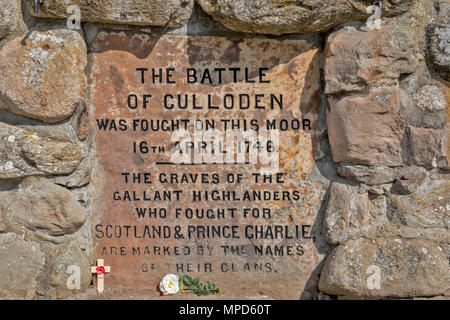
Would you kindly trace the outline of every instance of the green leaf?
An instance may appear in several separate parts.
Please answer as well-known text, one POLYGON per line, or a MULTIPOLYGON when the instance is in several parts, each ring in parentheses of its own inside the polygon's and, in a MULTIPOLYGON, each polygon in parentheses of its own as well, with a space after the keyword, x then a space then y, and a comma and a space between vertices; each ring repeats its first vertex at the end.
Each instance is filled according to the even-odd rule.
POLYGON ((185 275, 183 278, 185 284, 186 282, 186 285, 190 286, 192 284, 192 280, 189 276, 185 275))
POLYGON ((179 288, 178 293, 182 293, 183 289, 199 296, 212 294, 216 294, 220 293, 220 289, 215 287, 217 286, 209 281, 207 281, 203 284, 197 276, 195 279, 188 275, 184 275, 184 276, 180 278, 179 284, 179 288))

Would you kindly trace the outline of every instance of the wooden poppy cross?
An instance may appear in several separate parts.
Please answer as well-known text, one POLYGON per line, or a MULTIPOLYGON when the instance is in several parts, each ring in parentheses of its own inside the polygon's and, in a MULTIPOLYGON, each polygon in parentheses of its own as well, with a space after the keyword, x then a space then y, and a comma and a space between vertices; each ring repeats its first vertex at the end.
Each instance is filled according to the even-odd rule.
POLYGON ((110 266, 104 266, 104 260, 102 259, 97 259, 97 266, 92 266, 91 269, 91 273, 93 273, 97 274, 97 289, 99 294, 103 293, 104 287, 104 274, 110 272, 110 266))

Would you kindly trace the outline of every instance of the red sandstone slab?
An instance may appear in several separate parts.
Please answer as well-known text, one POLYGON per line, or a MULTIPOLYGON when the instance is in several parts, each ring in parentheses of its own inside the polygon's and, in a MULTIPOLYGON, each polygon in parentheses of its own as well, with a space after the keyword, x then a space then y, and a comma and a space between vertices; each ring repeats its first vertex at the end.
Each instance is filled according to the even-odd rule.
MULTIPOLYGON (((212 37, 127 35, 123 33, 100 33, 91 48, 93 52, 91 122, 94 129, 94 147, 95 165, 92 185, 94 213, 92 231, 96 258, 104 259, 113 271, 105 277, 105 286, 126 289, 156 289, 160 281, 166 273, 187 274, 216 283, 224 294, 244 297, 258 294, 280 299, 298 299, 322 258, 313 241, 315 223, 322 195, 320 184, 311 182, 309 177, 313 164, 314 143, 311 130, 288 130, 279 132, 279 172, 283 184, 255 182, 253 174, 261 172, 261 163, 215 165, 199 163, 192 165, 171 165, 170 151, 177 145, 171 139, 172 131, 142 131, 143 121, 187 121, 188 132, 193 133, 193 120, 214 122, 217 130, 223 130, 225 122, 233 120, 243 126, 244 120, 249 124, 253 120, 260 125, 273 120, 279 123, 283 119, 288 123, 310 119, 313 129, 318 110, 319 64, 316 46, 303 40, 235 39, 212 37), (190 97, 188 109, 165 108, 164 101, 177 104, 177 94, 190 97), (269 200, 241 200, 248 194, 253 195, 253 191, 271 195, 269 200), (187 73, 189 68, 196 69, 199 82, 203 75, 204 83, 188 83, 187 73), (155 210, 166 217, 138 217, 137 210, 155 210), (210 198, 194 201, 193 191, 207 193, 210 198), (253 101, 248 107, 240 108, 239 99, 247 96, 253 101), (133 174, 141 173, 139 183, 126 182, 125 173, 130 180, 133 174), (161 67, 163 84, 151 76, 152 68, 158 73, 161 67), (230 175, 243 178, 239 183, 226 183, 230 175), (107 121, 109 130, 99 130, 98 121, 107 121), (224 96, 235 99, 234 108, 224 102, 224 96), (204 213, 204 218, 188 218, 191 212, 204 213), (129 94, 136 95, 138 103, 136 108, 133 100, 128 104, 129 94), (152 146, 165 148, 163 153, 152 153, 152 146), (224 68, 221 81, 213 69, 224 68), (138 148, 143 140, 150 151, 138 148), (142 72, 136 68, 147 68, 142 84, 142 72), (143 95, 147 95, 147 106, 143 107, 143 95), (228 68, 241 68, 236 75, 228 68), (133 131, 133 121, 141 124, 133 131), (208 102, 219 109, 208 109, 208 102), (218 210, 225 210, 223 217, 218 210)), ((254 149, 245 156, 257 153, 259 149, 254 149)))

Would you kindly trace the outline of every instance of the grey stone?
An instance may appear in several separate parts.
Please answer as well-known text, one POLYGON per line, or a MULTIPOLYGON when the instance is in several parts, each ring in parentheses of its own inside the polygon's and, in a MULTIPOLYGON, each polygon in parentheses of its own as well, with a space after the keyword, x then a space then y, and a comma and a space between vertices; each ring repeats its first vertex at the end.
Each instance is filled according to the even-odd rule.
POLYGON ((449 162, 450 156, 449 158, 450 150, 450 126, 447 126, 444 130, 441 141, 438 153, 437 160, 437 164, 438 168, 446 169, 450 169, 450 160, 449 162))
POLYGON ((420 128, 409 126, 408 129, 409 142, 410 146, 411 156, 413 163, 419 166, 424 166, 430 168, 437 167, 437 159, 441 142, 442 137, 444 133, 443 130, 420 128))
POLYGON ((81 144, 74 142, 58 140, 41 136, 34 132, 27 131, 19 128, 2 123, 0 123, 0 178, 6 179, 13 178, 18 178, 35 175, 55 175, 68 174, 72 172, 77 168, 85 153, 81 144))
POLYGON ((395 181, 395 169, 381 165, 370 166, 349 164, 347 163, 340 163, 337 165, 338 173, 341 177, 343 177, 359 182, 369 185, 380 185, 395 181))
MULTIPOLYGON (((433 84, 429 84, 421 86, 416 90, 414 88, 416 84, 414 83, 403 83, 404 90, 400 90, 400 95, 401 107, 400 114, 408 124, 418 127, 437 128, 444 128, 446 124, 447 112, 447 102, 444 94, 438 86, 433 84)), ((423 74, 421 69, 415 76, 415 78, 421 78, 423 74)))
POLYGON ((81 187, 89 184, 91 176, 91 165, 88 158, 84 158, 80 163, 77 170, 71 174, 67 176, 57 176, 52 179, 55 184, 61 185, 68 188, 81 187))
POLYGON ((448 23, 448 22, 450 18, 450 2, 447 0, 438 0, 436 4, 437 4, 438 8, 438 14, 437 18, 439 22, 444 23, 448 23))
POLYGON ((359 164, 374 165, 396 166, 403 165, 403 156, 402 143, 405 126, 397 111, 399 103, 397 91, 378 91, 365 96, 347 97, 340 99, 332 97, 328 98, 329 106, 327 118, 329 137, 334 163, 347 162, 359 164))
POLYGON ((383 27, 379 30, 361 31, 350 27, 341 29, 331 34, 327 39, 324 60, 325 93, 330 94, 345 92, 362 91, 368 87, 393 86, 398 84, 400 75, 411 74, 416 70, 418 63, 418 49, 413 30, 407 26, 388 25, 383 27))
MULTIPOLYGON (((81 17, 81 21, 86 22, 138 25, 145 26, 179 27, 186 23, 191 15, 194 4, 194 0, 114 0, 107 1, 99 0, 71 0, 69 4, 67 2, 58 0, 45 0, 39 7, 39 11, 36 15, 32 10, 29 12, 34 16, 42 18, 50 18, 65 19, 71 15, 67 11, 69 5, 76 5, 80 8, 81 17)), ((33 1, 27 0, 31 8, 33 1)))
POLYGON ((6 36, 10 32, 14 29, 17 24, 18 19, 20 11, 19 2, 16 0, 3 0, 0 9, 0 39, 6 36))
POLYGON ((419 229, 443 229, 450 230, 450 181, 446 180, 426 180, 417 186, 415 192, 407 195, 396 194, 392 194, 387 197, 388 209, 388 216, 389 220, 407 226, 419 229))
MULTIPOLYGON (((260 1, 250 0, 197 0, 203 10, 207 13, 230 29, 241 32, 279 35, 289 33, 307 34, 323 32, 345 22, 355 20, 366 20, 370 15, 365 9, 372 4, 366 1, 358 0, 349 1, 339 0, 331 2, 327 0, 283 1, 264 0, 260 1)), ((383 0, 384 14, 388 16, 398 15, 407 11, 413 2, 412 0, 387 1, 383 0)))
POLYGON ((84 224, 87 218, 87 213, 79 203, 74 198, 70 191, 62 187, 55 185, 46 179, 41 177, 27 177, 20 184, 12 202, 8 206, 6 213, 4 217, 9 228, 17 232, 21 232, 23 226, 32 231, 40 238, 46 240, 56 237, 74 233, 84 224))
POLYGON ((439 88, 435 85, 426 85, 418 89, 414 94, 414 99, 417 106, 420 110, 428 112, 432 112, 444 110, 444 112, 447 108, 447 102, 444 95, 439 88))
POLYGON ((2 215, 2 211, 0 208, 0 232, 1 234, 4 230, 3 220, 2 215))
POLYGON ((405 195, 410 194, 416 191, 417 187, 423 182, 426 177, 426 173, 412 173, 410 174, 406 174, 401 177, 395 181, 392 191, 395 194, 405 195))
POLYGON ((33 30, 23 45, 24 35, 13 39, 5 44, 0 50, 0 109, 5 109, 17 114, 51 123, 55 123, 70 117, 81 102, 84 95, 87 82, 84 72, 87 62, 87 48, 81 35, 74 30, 62 29, 46 30, 43 26, 33 30))
POLYGON ((38 284, 37 292, 41 298, 50 299, 64 299, 72 294, 76 294, 84 291, 90 284, 92 277, 90 270, 90 262, 79 246, 76 242, 71 242, 63 245, 45 245, 41 246, 48 258, 46 262, 45 267, 37 278, 38 284))
POLYGON ((427 31, 429 62, 435 71, 444 79, 450 82, 450 28, 448 24, 433 24, 428 27, 427 31))
POLYGON ((394 297, 424 297, 441 295, 447 291, 450 285, 450 269, 448 260, 442 248, 432 241, 412 239, 382 238, 372 240, 361 238, 357 240, 350 240, 336 248, 326 260, 319 283, 319 289, 327 294, 347 296, 375 298, 394 297))
POLYGON ((360 194, 357 186, 351 186, 339 183, 340 182, 332 182, 330 190, 330 196, 328 200, 323 227, 323 234, 326 240, 331 244, 338 244, 348 240, 351 236, 359 235, 364 227, 368 227, 370 223, 370 217, 368 205, 368 196, 367 192, 360 194))
POLYGON ((22 237, 12 233, 0 234, 0 299, 32 299, 36 294, 37 283, 36 278, 39 273, 43 268, 45 260, 45 256, 41 251, 38 244, 30 240, 26 240, 22 237))

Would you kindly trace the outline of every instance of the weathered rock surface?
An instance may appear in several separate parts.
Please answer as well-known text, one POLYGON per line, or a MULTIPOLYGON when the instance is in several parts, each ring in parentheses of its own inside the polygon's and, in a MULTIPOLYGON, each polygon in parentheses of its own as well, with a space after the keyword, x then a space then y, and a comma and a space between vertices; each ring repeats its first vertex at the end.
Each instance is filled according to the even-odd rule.
POLYGON ((3 220, 2 215, 2 211, 0 207, 0 232, 1 234, 4 230, 3 220))
POLYGON ((20 13, 19 2, 15 0, 3 0, 0 9, 0 38, 4 37, 16 26, 19 14, 20 13))
POLYGON ((88 112, 85 107, 80 113, 77 118, 76 129, 77 136, 80 141, 82 141, 86 140, 89 134, 89 116, 88 112))
POLYGON ((85 222, 88 215, 81 205, 74 198, 71 192, 64 188, 53 184, 46 179, 41 177, 27 177, 20 184, 12 202, 10 203, 4 216, 10 229, 20 232, 22 225, 47 240, 47 236, 61 236, 73 233, 79 229, 85 222))
POLYGON ((448 22, 448 18, 450 17, 450 2, 447 0, 438 0, 434 5, 438 7, 437 17, 436 18, 439 23, 443 23, 448 22))
POLYGON ((450 182, 446 180, 431 180, 421 184, 417 188, 413 193, 406 195, 402 195, 392 194, 387 197, 388 209, 388 216, 389 220, 408 226, 420 229, 429 228, 442 228, 450 230, 450 182))
POLYGON ((49 299, 61 299, 73 294, 81 292, 89 286, 92 278, 90 270, 90 262, 86 256, 82 251, 76 242, 71 242, 67 244, 55 246, 51 245, 42 246, 42 250, 48 257, 45 267, 41 273, 37 278, 38 284, 37 292, 42 298, 49 299))
POLYGON ((441 90, 438 86, 429 84, 420 87, 414 92, 415 82, 421 81, 420 76, 415 75, 416 80, 405 84, 405 86, 412 92, 408 93, 403 90, 400 91, 401 108, 400 113, 401 117, 408 123, 417 127, 437 128, 441 129, 445 127, 447 120, 447 110, 448 104, 444 92, 446 90, 441 90))
POLYGON ((426 174, 424 173, 416 172, 418 173, 414 173, 406 174, 397 179, 394 184, 392 190, 393 193, 398 194, 404 195, 409 194, 413 192, 417 189, 417 186, 421 184, 424 180, 426 178, 426 174))
POLYGON ((449 162, 450 156, 450 126, 447 126, 444 131, 442 137, 439 149, 437 164, 438 168, 446 169, 450 169, 450 160, 449 162))
MULTIPOLYGON (((351 1, 339 0, 334 1, 324 0, 290 1, 268 0, 261 1, 249 0, 237 0, 233 1, 223 0, 197 0, 203 10, 230 29, 241 32, 271 34, 297 33, 302 34, 323 32, 347 21, 367 19, 370 15, 366 11, 366 7, 372 4, 366 1, 356 0, 351 1)), ((384 15, 390 16, 401 14, 408 10, 413 1, 409 0, 385 1, 383 1, 384 15)))
POLYGON ((45 260, 44 254, 40 250, 38 245, 32 241, 26 241, 20 236, 10 233, 0 235, 0 298, 5 299, 31 299, 35 296, 37 286, 36 277, 43 267, 45 260))
POLYGON ((55 183, 69 188, 80 187, 87 185, 90 181, 91 177, 91 168, 92 164, 88 160, 87 158, 84 158, 79 165, 77 170, 71 174, 67 176, 66 175, 54 177, 53 182, 55 183))
MULTIPOLYGON (((111 1, 95 0, 75 0, 68 2, 57 0, 47 0, 39 6, 39 11, 36 16, 32 10, 30 11, 31 15, 42 18, 52 18, 65 19, 71 15, 67 12, 69 5, 77 5, 81 11, 81 21, 86 22, 110 23, 119 24, 126 24, 148 26, 163 26, 176 27, 181 26, 187 22, 191 15, 194 4, 194 0, 154 0, 150 1, 146 0, 115 0, 111 1)), ((29 0, 31 10, 33 1, 29 0)))
POLYGON ((362 238, 356 240, 351 240, 339 246, 326 260, 321 276, 319 287, 321 291, 328 294, 361 297, 398 297, 437 296, 446 292, 450 285, 450 269, 448 260, 442 248, 434 242, 426 240, 385 238, 370 240, 362 238))
POLYGON ((440 145, 443 134, 443 130, 420 128, 409 126, 408 129, 409 142, 411 150, 411 157, 414 164, 431 168, 437 166, 437 159, 440 145))
POLYGON ((404 131, 404 124, 402 120, 395 111, 398 109, 398 96, 395 91, 390 92, 375 92, 368 96, 346 97, 341 99, 329 98, 329 108, 327 114, 327 118, 329 137, 334 162, 348 162, 372 165, 379 165, 396 166, 401 165, 403 161, 402 148, 402 142, 404 131))
POLYGON ((343 163, 339 163, 337 166, 338 174, 342 177, 369 185, 379 185, 384 184, 395 181, 395 172, 392 168, 380 165, 372 166, 358 165, 343 163))
POLYGON ((83 39, 76 31, 64 29, 42 31, 33 31, 26 41, 26 45, 21 44, 23 37, 15 38, 6 44, 0 51, 0 108, 7 109, 14 113, 47 122, 54 123, 65 119, 71 116, 83 96, 86 85, 84 72, 87 62, 87 50, 83 39))
POLYGON ((428 44, 429 62, 435 71, 445 80, 450 81, 450 28, 448 24, 433 24, 428 27, 427 32, 428 44))
POLYGON ((0 178, 4 179, 24 177, 34 175, 52 175, 69 174, 75 170, 84 156, 84 151, 82 147, 79 143, 67 141, 62 141, 46 137, 40 136, 34 132, 27 131, 16 127, 0 123, 0 178))
POLYGON ((400 75, 414 72, 418 63, 417 48, 414 37, 414 31, 406 26, 385 26, 379 30, 361 31, 350 28, 344 28, 331 34, 327 40, 324 61, 325 93, 330 94, 342 92, 360 91, 369 86, 389 86, 397 84, 400 75))
POLYGON ((448 105, 444 95, 439 88, 435 85, 425 85, 417 90, 414 94, 414 98, 416 105, 420 110, 425 111, 432 113, 436 111, 446 110, 448 105))
POLYGON ((342 184, 337 182, 333 182, 330 189, 330 196, 328 200, 323 227, 323 234, 326 240, 332 244, 338 244, 347 240, 350 236, 358 234, 362 231, 363 228, 368 226, 370 222, 370 217, 368 203, 368 193, 358 193, 358 187, 342 184))

